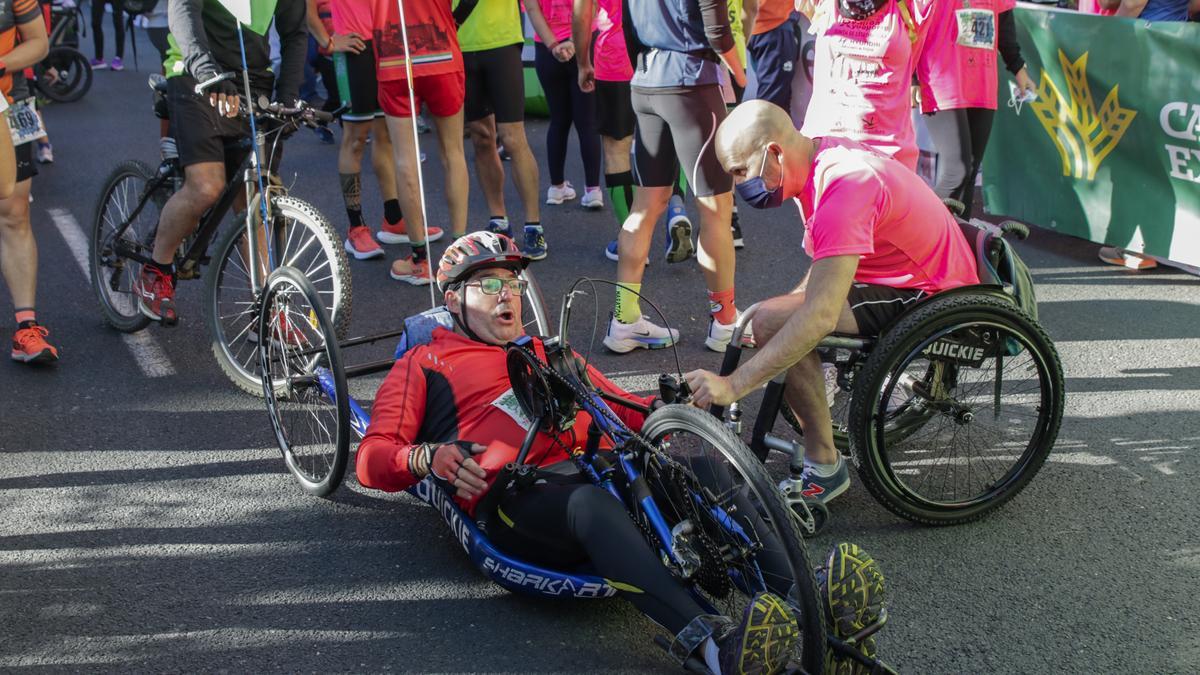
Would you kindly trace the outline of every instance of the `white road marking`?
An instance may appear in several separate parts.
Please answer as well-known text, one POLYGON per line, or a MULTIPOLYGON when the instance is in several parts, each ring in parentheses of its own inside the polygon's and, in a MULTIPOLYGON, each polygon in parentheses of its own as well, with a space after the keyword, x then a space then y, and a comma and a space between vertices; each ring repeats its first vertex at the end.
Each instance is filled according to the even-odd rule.
MULTIPOLYGON (((122 334, 122 338, 132 353, 139 367, 145 376, 154 378, 174 375, 176 371, 168 357, 155 338, 149 333, 144 331, 132 334, 122 334)), ((72 253, 86 280, 90 278, 88 255, 88 241, 79 223, 69 211, 62 209, 50 209, 49 214, 72 253)))

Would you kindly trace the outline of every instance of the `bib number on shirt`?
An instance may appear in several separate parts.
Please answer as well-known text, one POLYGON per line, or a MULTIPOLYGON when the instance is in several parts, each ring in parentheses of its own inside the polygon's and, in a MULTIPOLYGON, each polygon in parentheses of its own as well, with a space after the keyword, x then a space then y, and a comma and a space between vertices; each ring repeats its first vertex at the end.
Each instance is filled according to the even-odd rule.
POLYGON ((490 404, 492 405, 512 418, 514 422, 524 430, 531 429, 534 423, 524 412, 513 390, 509 388, 490 404))
POLYGON ((967 9, 956 9, 957 29, 957 44, 962 47, 991 50, 995 48, 996 27, 995 14, 991 9, 967 9))
POLYGON ((17 146, 43 138, 47 135, 40 118, 36 112, 36 104, 34 96, 12 104, 8 112, 8 122, 13 145, 17 146))

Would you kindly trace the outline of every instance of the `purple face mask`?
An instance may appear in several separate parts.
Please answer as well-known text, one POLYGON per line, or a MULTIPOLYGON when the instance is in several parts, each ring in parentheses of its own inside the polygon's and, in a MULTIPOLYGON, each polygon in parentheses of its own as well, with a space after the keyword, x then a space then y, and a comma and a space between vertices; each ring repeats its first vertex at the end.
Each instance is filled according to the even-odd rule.
POLYGON ((784 197, 782 189, 783 181, 782 163, 780 163, 781 174, 779 186, 773 190, 768 190, 762 174, 765 169, 767 157, 769 153, 769 149, 764 152, 763 162, 760 168, 759 175, 737 184, 736 189, 739 195, 749 206, 758 209, 777 208, 783 203, 784 197))

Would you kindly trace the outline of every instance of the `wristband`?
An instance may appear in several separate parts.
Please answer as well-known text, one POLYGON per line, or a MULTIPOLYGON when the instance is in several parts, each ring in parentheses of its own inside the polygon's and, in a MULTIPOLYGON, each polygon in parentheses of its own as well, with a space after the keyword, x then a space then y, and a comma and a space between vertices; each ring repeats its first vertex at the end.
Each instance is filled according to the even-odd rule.
POLYGON ((426 477, 430 472, 434 445, 426 443, 414 447, 410 452, 408 464, 409 470, 413 475, 422 478, 426 477))
POLYGON ((547 49, 552 52, 553 52, 560 43, 561 45, 561 41, 556 41, 552 44, 547 45, 547 49))
POLYGON ((327 39, 325 44, 321 46, 321 50, 329 51, 331 48, 333 43, 333 39, 336 33, 330 33, 327 39))

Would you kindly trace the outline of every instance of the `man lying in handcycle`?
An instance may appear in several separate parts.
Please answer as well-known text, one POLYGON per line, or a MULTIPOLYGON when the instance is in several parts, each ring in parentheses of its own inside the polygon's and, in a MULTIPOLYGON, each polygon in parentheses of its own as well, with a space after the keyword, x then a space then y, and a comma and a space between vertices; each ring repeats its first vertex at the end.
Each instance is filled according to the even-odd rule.
MULTIPOLYGON (((479 504, 504 465, 515 460, 529 424, 512 393, 504 346, 523 335, 522 298, 525 282, 516 276, 530 261, 505 235, 481 232, 466 235, 450 245, 438 266, 437 280, 455 324, 454 330, 435 328, 429 343, 410 348, 395 365, 378 391, 368 428, 357 454, 357 475, 362 486, 389 491, 405 490, 431 474, 451 487, 456 502, 476 519, 485 518, 490 541, 506 553, 529 562, 558 569, 573 569, 586 562, 640 610, 675 636, 673 654, 694 657, 715 673, 775 673, 785 666, 798 637, 797 621, 786 603, 773 593, 761 593, 752 600, 737 625, 723 617, 708 616, 688 589, 668 571, 618 499, 580 476, 572 476, 571 449, 577 449, 590 422, 587 412, 579 412, 573 430, 553 435, 539 430, 525 461, 540 468, 539 480, 523 490, 505 493, 491 514, 479 504)), ((588 377, 601 390, 650 407, 654 399, 629 395, 588 365, 588 377)), ((780 547, 755 554, 764 576, 783 578, 771 569, 793 569, 773 559, 780 547)), ((612 408, 631 429, 641 430, 645 414, 616 404, 612 408)), ((747 504, 748 522, 762 533, 770 530, 747 504)), ((541 341, 534 338, 534 350, 544 352, 541 341)), ((788 589, 771 589, 785 595, 788 589)))
POLYGON ((739 195, 754 208, 773 208, 794 197, 802 213, 805 232, 802 246, 814 261, 805 278, 791 293, 764 301, 753 318, 753 333, 760 349, 728 377, 700 369, 685 375, 697 406, 728 406, 786 370, 785 399, 803 428, 805 453, 801 492, 808 499, 826 503, 849 488, 849 471, 834 444, 829 407, 837 384, 825 376, 815 346, 830 333, 876 336, 898 315, 925 296, 979 282, 975 258, 954 217, 921 178, 899 162, 854 141, 833 137, 809 139, 797 131, 783 109, 759 100, 743 103, 727 117, 716 133, 716 150, 723 167, 733 175, 739 195))

